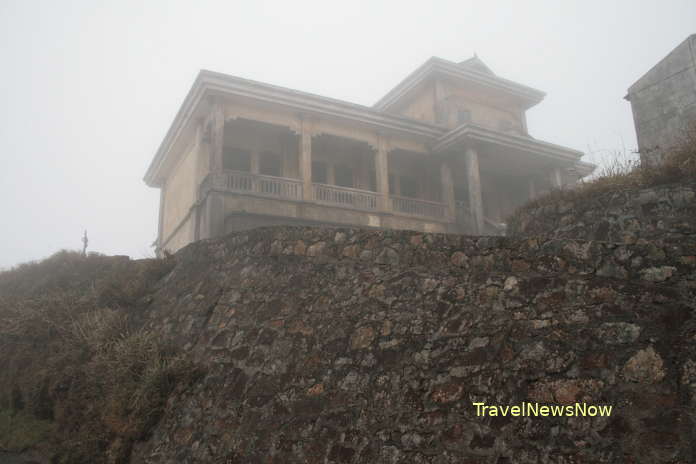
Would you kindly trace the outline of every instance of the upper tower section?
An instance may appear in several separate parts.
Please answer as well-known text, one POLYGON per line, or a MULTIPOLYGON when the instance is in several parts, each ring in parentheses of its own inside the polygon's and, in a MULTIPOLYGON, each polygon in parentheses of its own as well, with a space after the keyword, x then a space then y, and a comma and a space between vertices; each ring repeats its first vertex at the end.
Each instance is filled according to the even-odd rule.
POLYGON ((503 132, 527 136, 527 129, 525 111, 540 102, 546 96, 543 92, 497 76, 477 55, 464 61, 457 63, 435 57, 431 58, 411 74, 374 105, 375 109, 419 120, 451 129, 466 124, 476 125, 503 132))

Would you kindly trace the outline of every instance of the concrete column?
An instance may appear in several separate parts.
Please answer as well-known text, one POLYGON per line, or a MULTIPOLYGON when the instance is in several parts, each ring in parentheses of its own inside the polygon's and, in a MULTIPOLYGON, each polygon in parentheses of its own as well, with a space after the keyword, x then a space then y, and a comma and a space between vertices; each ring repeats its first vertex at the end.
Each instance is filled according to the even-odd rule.
POLYGON ((378 199, 378 208, 382 211, 391 211, 391 205, 389 199, 389 193, 388 160, 388 147, 386 141, 380 137, 375 155, 376 190, 379 196, 378 199))
POLYGON ((550 174, 551 178, 551 184, 552 188, 558 189, 562 189, 563 186, 561 169, 559 168, 554 168, 551 172, 550 174))
POLYGON ((300 177, 303 181, 303 201, 312 201, 312 157, 311 148, 312 136, 307 121, 303 120, 301 124, 301 131, 299 140, 300 144, 299 151, 299 165, 300 177))
POLYGON ((440 165, 440 170, 442 194, 442 200, 446 205, 446 220, 453 222, 456 218, 454 185, 452 172, 447 160, 443 160, 440 165))
POLYGON ((441 79, 436 79, 433 86, 434 92, 434 105, 435 123, 438 124, 447 125, 449 124, 447 111, 445 105, 445 96, 444 87, 441 79))
POLYGON ((198 239, 205 239, 220 236, 224 234, 224 201, 223 194, 211 190, 206 197, 205 201, 200 207, 202 211, 198 239))
POLYGON ((160 257, 162 252, 161 247, 164 239, 163 235, 165 207, 166 189, 166 180, 160 188, 160 199, 159 210, 158 227, 158 231, 155 251, 157 256, 160 257))
POLYGON ((211 172, 219 172, 223 170, 223 156, 224 134, 224 128, 225 120, 224 111, 221 103, 215 100, 212 105, 210 119, 210 138, 209 149, 210 147, 209 157, 210 161, 209 166, 211 172))
POLYGON ((472 148, 466 148, 464 157, 466 170, 469 199, 469 206, 471 214, 471 221, 474 229, 474 233, 479 234, 483 233, 484 223, 482 196, 480 177, 478 153, 472 148))

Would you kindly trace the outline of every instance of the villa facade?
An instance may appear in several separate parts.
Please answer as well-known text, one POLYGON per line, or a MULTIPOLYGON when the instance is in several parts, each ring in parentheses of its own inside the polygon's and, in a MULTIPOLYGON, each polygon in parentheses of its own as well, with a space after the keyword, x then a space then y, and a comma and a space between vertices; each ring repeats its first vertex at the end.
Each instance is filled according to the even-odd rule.
POLYGON ((470 234, 503 234, 505 217, 518 206, 546 190, 573 183, 593 170, 593 165, 579 161, 583 153, 536 139, 528 134, 525 111, 543 100, 544 93, 495 75, 478 57, 459 63, 432 57, 372 106, 364 106, 209 71, 200 72, 144 177, 147 185, 161 189, 157 251, 175 251, 193 241, 260 226, 281 224, 350 226, 470 234))

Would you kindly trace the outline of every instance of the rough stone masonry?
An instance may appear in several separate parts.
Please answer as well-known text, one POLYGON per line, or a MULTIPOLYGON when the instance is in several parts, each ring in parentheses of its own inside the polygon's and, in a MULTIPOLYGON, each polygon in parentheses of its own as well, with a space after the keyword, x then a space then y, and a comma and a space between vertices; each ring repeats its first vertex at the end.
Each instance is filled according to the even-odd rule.
POLYGON ((134 448, 133 463, 687 463, 696 461, 694 417, 696 402, 696 299, 696 241, 616 243, 567 239, 464 237, 410 232, 278 227, 236 233, 223 238, 192 243, 176 255, 177 267, 154 289, 147 311, 150 328, 175 341, 208 372, 192 389, 175 392, 152 436, 134 448), (611 417, 477 417, 474 402, 503 406, 532 402, 554 405, 581 403, 613 405, 611 417))

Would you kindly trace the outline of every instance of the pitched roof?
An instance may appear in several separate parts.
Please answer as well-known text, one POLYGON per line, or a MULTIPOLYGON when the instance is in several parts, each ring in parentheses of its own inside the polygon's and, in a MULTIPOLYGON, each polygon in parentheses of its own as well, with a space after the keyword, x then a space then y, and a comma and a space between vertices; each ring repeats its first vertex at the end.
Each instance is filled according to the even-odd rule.
POLYGON ((495 73, 475 54, 474 56, 457 64, 463 68, 484 73, 495 76, 495 73))
POLYGON ((495 75, 478 57, 474 57, 461 63, 457 63, 437 57, 432 57, 403 80, 373 106, 376 109, 384 111, 400 101, 424 81, 435 75, 444 76, 464 82, 473 83, 513 97, 519 100, 525 109, 532 107, 544 99, 545 93, 535 89, 495 75))

